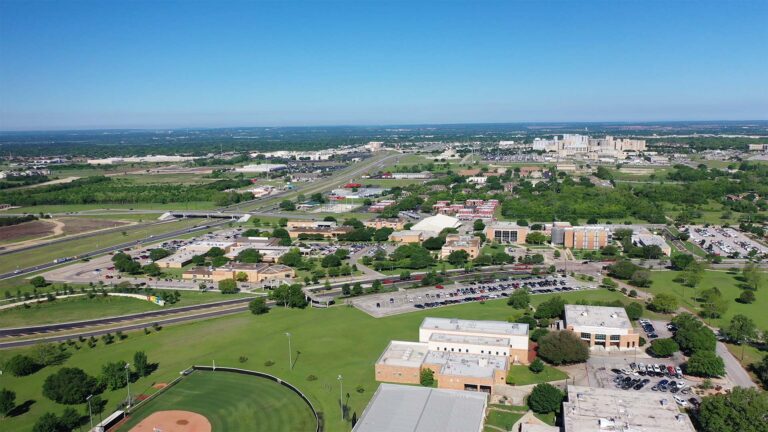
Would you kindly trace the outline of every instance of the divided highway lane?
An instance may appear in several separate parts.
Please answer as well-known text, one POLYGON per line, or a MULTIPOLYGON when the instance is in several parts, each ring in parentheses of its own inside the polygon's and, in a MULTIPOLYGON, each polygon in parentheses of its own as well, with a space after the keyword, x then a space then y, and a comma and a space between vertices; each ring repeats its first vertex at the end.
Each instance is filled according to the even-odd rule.
POLYGON ((236 305, 242 303, 247 303, 253 300, 254 296, 209 303, 173 308, 162 309, 154 311, 102 318, 89 320, 34 326, 14 328, 0 328, 0 337, 22 336, 31 334, 55 332, 60 331, 121 322, 167 315, 230 305, 236 305))
MULTIPOLYGON (((141 323, 90 331, 81 333, 24 340, 0 342, 0 349, 4 349, 34 345, 44 342, 59 342, 77 338, 81 336, 86 337, 97 336, 118 331, 123 331, 123 332, 142 329, 148 327, 148 323, 141 323)), ((192 315, 188 315, 155 321, 158 325, 164 325, 189 321, 193 321, 216 317, 243 312, 248 310, 248 305, 246 305, 220 310, 192 315)), ((274 306, 274 302, 267 302, 270 307, 274 306)))
MULTIPOLYGON (((230 222, 229 220, 221 220, 223 221, 213 222, 206 225, 178 230, 162 234, 159 234, 145 238, 99 249, 78 255, 78 259, 91 257, 134 246, 141 243, 154 242, 176 237, 188 233, 206 230, 230 222)), ((0 280, 7 279, 21 275, 48 269, 60 265, 71 263, 71 261, 61 263, 55 263, 51 262, 37 265, 2 274, 0 274, 0 280)), ((66 252, 62 252, 62 255, 66 255, 66 252)))

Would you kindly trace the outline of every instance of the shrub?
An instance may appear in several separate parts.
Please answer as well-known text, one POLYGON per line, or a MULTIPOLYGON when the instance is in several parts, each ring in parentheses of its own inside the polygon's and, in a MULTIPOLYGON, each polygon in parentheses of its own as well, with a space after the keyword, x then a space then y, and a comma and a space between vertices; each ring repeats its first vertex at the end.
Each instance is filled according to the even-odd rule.
POLYGON ((686 364, 686 372, 691 375, 702 377, 717 377, 725 375, 725 368, 723 360, 712 351, 698 351, 691 356, 686 364))
POLYGON ((529 370, 534 373, 537 374, 543 371, 545 367, 544 363, 538 358, 536 358, 529 366, 529 370))
POLYGON ((563 392, 557 388, 547 383, 543 383, 535 386, 528 398, 528 405, 535 413, 542 413, 559 412, 564 396, 563 392))
POLYGON ((264 366, 269 367, 273 366, 275 363, 275 362, 271 360, 268 360, 264 362, 264 366))
POLYGON ((650 349, 653 354, 658 357, 668 357, 679 350, 679 345, 673 339, 669 338, 663 339, 657 339, 652 341, 650 349))
POLYGON ((24 376, 32 374, 42 367, 30 357, 25 355, 15 355, 8 360, 5 365, 5 370, 14 376, 24 376))
POLYGON ((306 377, 307 381, 316 381, 318 379, 317 376, 311 374, 306 377))
POLYGON ((434 371, 428 368, 423 368, 420 372, 420 385, 430 387, 434 385, 435 380, 434 379, 434 371))
POLYGON ((585 343, 580 340, 578 336, 569 331, 556 331, 548 334, 542 337, 539 342, 538 354, 545 360, 556 365, 578 363, 586 361, 589 357, 589 349, 585 343))

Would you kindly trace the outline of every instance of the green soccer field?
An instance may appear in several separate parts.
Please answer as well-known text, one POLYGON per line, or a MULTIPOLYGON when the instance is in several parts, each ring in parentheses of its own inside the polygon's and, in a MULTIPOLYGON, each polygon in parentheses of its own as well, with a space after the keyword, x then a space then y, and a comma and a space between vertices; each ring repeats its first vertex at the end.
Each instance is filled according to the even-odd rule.
POLYGON ((190 411, 203 415, 210 421, 213 432, 223 431, 232 432, 312 432, 316 430, 316 420, 309 406, 296 394, 284 386, 265 378, 224 371, 211 372, 198 370, 144 405, 139 407, 119 431, 126 432, 152 413, 168 410, 179 410, 190 411))

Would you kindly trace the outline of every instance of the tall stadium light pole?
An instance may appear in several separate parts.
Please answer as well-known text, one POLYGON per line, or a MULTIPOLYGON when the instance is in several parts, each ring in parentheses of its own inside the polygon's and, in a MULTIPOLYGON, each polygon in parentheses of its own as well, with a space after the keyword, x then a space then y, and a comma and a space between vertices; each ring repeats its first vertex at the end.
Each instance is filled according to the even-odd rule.
POLYGON ((291 333, 287 332, 284 334, 287 336, 288 340, 288 345, 289 361, 289 365, 291 371, 293 367, 292 359, 291 340, 291 333))
POLYGON ((128 395, 127 403, 127 407, 130 408, 131 406, 130 382, 130 375, 129 377, 130 369, 130 364, 126 362, 125 369, 126 374, 127 390, 127 397, 128 395))
POLYGON ((343 376, 339 373, 337 380, 339 381, 340 385, 340 402, 341 418, 342 422, 344 419, 344 411, 343 390, 343 376))
POLYGON ((88 403, 89 415, 91 430, 93 429, 93 422, 92 413, 91 400, 93 396, 93 394, 91 394, 86 399, 88 403))

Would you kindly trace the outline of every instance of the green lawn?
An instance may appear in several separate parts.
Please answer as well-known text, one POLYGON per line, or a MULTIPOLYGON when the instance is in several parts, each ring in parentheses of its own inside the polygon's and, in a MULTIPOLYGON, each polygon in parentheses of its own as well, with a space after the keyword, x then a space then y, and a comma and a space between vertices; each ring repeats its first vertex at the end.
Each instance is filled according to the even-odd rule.
POLYGON ((227 295, 211 292, 198 292, 180 291, 182 296, 180 301, 173 305, 167 305, 163 307, 147 301, 132 298, 112 296, 104 297, 99 295, 90 299, 85 296, 79 297, 60 299, 50 302, 45 301, 29 305, 29 307, 22 306, 0 311, 0 326, 9 328, 43 324, 85 320, 158 310, 165 308, 174 308, 231 299, 242 296, 244 294, 227 295))
POLYGON ((157 411, 172 410, 182 410, 195 412, 203 415, 210 421, 213 431, 252 432, 274 432, 315 431, 316 421, 310 408, 300 397, 287 388, 269 379, 222 371, 195 371, 158 397, 141 406, 118 431, 128 431, 145 417, 157 411))
POLYGON ((490 432, 496 432, 499 430, 497 429, 487 427, 488 426, 495 426, 505 431, 511 431, 513 425, 525 414, 506 411, 502 411, 501 409, 490 409, 486 417, 486 428, 483 430, 490 432))
POLYGON ((537 374, 531 372, 527 365, 512 365, 508 373, 506 383, 514 385, 521 386, 546 382, 558 381, 567 379, 568 375, 564 372, 546 364, 543 371, 537 374))
POLYGON ((768 296, 757 292, 756 301, 751 304, 742 304, 735 301, 742 291, 739 287, 740 282, 736 278, 740 275, 734 275, 724 271, 718 271, 708 270, 699 285, 695 288, 686 287, 674 280, 679 273, 670 271, 658 272, 652 272, 653 285, 647 290, 653 294, 663 292, 675 295, 679 300, 681 305, 694 311, 699 311, 699 304, 695 299, 697 294, 705 289, 716 287, 722 292, 724 297, 729 303, 728 309, 723 318, 717 319, 707 319, 706 321, 715 326, 725 326, 735 314, 742 314, 752 318, 760 329, 768 329, 768 316, 765 312, 768 308, 768 296))
MULTIPOLYGON (((359 417, 378 385, 374 379, 374 364, 391 339, 417 340, 419 323, 427 316, 499 320, 520 316, 523 311, 510 308, 504 299, 479 303, 464 304, 376 319, 354 308, 341 306, 325 309, 296 310, 276 308, 261 317, 243 313, 197 322, 173 325, 147 335, 141 331, 127 333, 127 339, 105 346, 101 341, 92 349, 82 345, 77 350, 70 348, 72 355, 63 366, 77 366, 94 376, 99 375, 103 364, 120 360, 131 361, 135 351, 146 351, 150 361, 159 363, 158 371, 131 384, 131 391, 148 394, 153 392, 152 385, 159 382, 170 382, 183 370, 193 364, 211 364, 214 360, 217 366, 239 367, 267 372, 291 382, 307 395, 318 410, 325 413, 327 432, 350 430, 350 425, 338 421, 338 374, 343 375, 344 392, 351 394, 348 403, 350 414, 359 417), (293 370, 289 370, 286 332, 290 332, 295 364, 293 370), (247 361, 241 364, 238 358, 247 356, 247 361), (267 360, 275 362, 273 366, 264 366, 267 360), (308 375, 315 375, 317 380, 307 380, 308 375)), ((30 430, 35 421, 45 412, 61 413, 65 407, 54 403, 43 396, 41 390, 44 379, 61 366, 52 366, 26 377, 2 376, 2 386, 17 392, 17 404, 33 401, 26 413, 0 421, 2 430, 30 430)), ((603 290, 590 290, 559 295, 568 301, 626 299, 620 293, 603 290)), ((125 389, 104 392, 110 411, 125 394, 125 389)), ((0 365, 15 354, 32 352, 31 348, 0 350, 0 365)), ((547 295, 532 296, 532 302, 537 305, 551 297, 547 295)), ((87 409, 84 404, 74 407, 83 413, 87 409)))
MULTIPOLYGON (((77 212, 91 210, 118 209, 153 210, 205 210, 215 208, 213 202, 205 201, 200 202, 176 203, 145 203, 123 204, 74 204, 46 205, 22 207, 13 210, 16 214, 25 212, 33 214, 44 213, 56 213, 77 212)), ((150 218, 153 215, 145 215, 150 218)))

